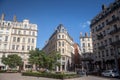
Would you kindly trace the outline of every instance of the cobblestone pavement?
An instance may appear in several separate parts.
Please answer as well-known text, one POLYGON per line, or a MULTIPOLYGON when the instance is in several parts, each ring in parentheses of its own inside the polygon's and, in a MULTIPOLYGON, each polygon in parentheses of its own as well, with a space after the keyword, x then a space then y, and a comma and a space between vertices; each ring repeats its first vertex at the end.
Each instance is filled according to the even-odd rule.
MULTIPOLYGON (((59 79, 46 78, 40 77, 35 77, 25 76, 21 76, 21 74, 19 73, 0 73, 0 80, 61 80, 59 79)), ((71 79, 63 79, 66 80, 120 80, 120 79, 110 78, 104 78, 93 76, 83 76, 83 77, 71 79)))

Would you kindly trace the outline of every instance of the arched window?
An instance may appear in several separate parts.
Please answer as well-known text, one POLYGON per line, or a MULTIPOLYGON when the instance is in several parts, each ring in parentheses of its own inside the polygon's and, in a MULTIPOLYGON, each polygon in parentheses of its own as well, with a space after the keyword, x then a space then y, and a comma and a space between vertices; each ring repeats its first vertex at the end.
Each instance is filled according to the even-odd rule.
POLYGON ((61 46, 61 42, 59 42, 59 46, 61 46))

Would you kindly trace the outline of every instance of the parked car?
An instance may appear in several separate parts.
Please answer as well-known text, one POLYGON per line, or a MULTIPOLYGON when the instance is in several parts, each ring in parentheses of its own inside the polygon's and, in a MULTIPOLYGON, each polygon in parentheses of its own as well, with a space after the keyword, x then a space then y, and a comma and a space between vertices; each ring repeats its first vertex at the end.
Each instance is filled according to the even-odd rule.
POLYGON ((84 70, 78 70, 77 73, 78 74, 81 76, 86 75, 86 71, 84 70))
POLYGON ((119 77, 119 75, 118 71, 114 70, 107 70, 101 73, 102 76, 111 77, 119 77))

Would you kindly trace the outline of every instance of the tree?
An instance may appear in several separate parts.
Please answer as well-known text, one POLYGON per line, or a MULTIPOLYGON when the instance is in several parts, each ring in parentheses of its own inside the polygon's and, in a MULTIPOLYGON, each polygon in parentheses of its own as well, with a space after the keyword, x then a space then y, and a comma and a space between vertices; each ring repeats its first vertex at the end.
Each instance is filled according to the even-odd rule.
POLYGON ((37 68, 44 67, 43 57, 45 53, 41 50, 40 51, 37 47, 35 50, 31 50, 29 53, 30 55, 28 61, 29 59, 29 63, 36 66, 36 71, 37 69, 37 68))
POLYGON ((60 53, 59 53, 55 51, 52 52, 48 55, 49 59, 49 63, 48 61, 49 67, 47 67, 51 70, 52 70, 56 67, 54 66, 60 66, 60 63, 58 61, 61 57, 60 53))
POLYGON ((9 66, 9 68, 16 68, 17 66, 21 66, 23 64, 22 59, 21 57, 16 54, 11 54, 13 55, 8 55, 7 57, 3 56, 2 59, 2 63, 9 66))
POLYGON ((30 55, 28 61, 29 59, 29 63, 36 66, 36 70, 38 70, 38 68, 46 68, 52 70, 56 65, 59 66, 60 64, 58 61, 61 57, 59 53, 54 51, 55 52, 51 52, 51 53, 47 55, 46 53, 41 50, 40 51, 37 47, 35 50, 31 50, 29 53, 30 55))

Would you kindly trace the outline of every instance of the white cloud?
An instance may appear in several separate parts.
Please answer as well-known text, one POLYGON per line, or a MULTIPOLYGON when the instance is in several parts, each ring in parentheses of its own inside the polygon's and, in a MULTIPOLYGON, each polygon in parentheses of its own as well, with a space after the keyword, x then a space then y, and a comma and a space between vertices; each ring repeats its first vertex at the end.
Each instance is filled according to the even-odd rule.
POLYGON ((90 25, 90 21, 87 21, 83 23, 80 23, 80 27, 84 28, 89 26, 90 25))

